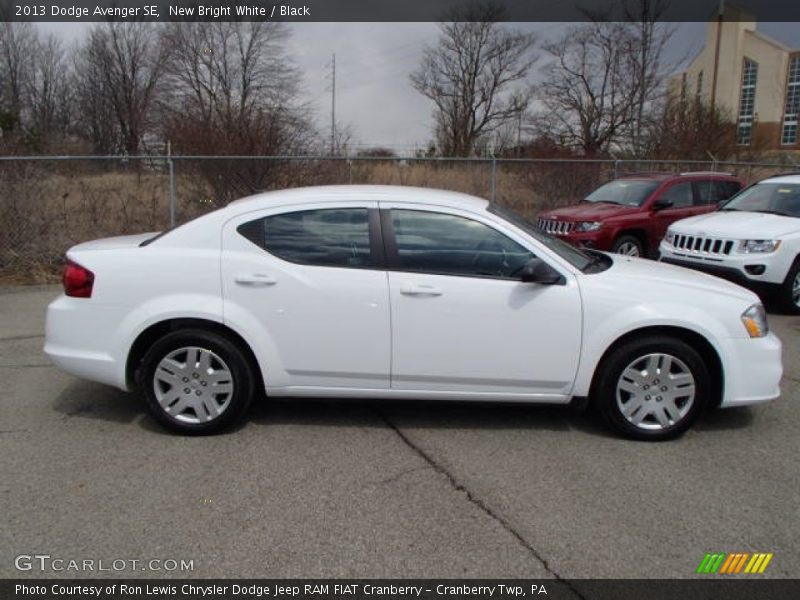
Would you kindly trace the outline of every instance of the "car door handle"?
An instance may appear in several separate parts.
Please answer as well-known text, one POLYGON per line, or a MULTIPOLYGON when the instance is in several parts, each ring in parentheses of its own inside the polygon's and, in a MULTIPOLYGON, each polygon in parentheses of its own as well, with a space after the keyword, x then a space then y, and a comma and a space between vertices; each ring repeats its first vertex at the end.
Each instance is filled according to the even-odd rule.
POLYGON ((273 277, 269 275, 261 273, 254 273, 252 274, 240 274, 234 277, 234 281, 238 284, 246 286, 255 287, 271 286, 277 283, 277 280, 273 277))
POLYGON ((405 284, 400 289, 401 294, 407 295, 432 296, 439 296, 443 294, 443 290, 434 286, 425 284, 405 284))

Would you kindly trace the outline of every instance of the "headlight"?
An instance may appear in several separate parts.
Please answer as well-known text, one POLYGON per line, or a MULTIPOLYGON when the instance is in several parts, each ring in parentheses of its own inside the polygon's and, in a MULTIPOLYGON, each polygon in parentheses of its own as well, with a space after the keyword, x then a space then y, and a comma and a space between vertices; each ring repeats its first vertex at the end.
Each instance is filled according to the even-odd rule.
POLYGON ((675 236, 675 233, 671 230, 667 230, 666 234, 664 239, 667 243, 672 244, 675 236))
POLYGON ((754 304, 745 311, 741 316, 742 321, 748 333, 751 338, 757 338, 766 336, 769 331, 766 314, 764 308, 761 304, 754 304))
POLYGON ((575 230, 579 232, 590 232, 599 230, 603 224, 600 222, 577 222, 575 230))
POLYGON ((742 240, 740 248, 741 252, 748 253, 768 253, 776 251, 780 245, 780 240, 742 240))

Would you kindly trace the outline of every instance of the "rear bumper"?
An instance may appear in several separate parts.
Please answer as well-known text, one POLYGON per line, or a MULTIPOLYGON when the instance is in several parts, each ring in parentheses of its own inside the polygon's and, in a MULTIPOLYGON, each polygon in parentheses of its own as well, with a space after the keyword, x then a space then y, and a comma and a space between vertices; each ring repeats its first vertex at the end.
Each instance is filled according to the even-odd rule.
POLYGON ((755 339, 745 338, 728 339, 724 341, 724 350, 725 387, 721 407, 732 407, 758 404, 772 400, 780 396, 780 381, 783 373, 782 360, 782 345, 778 337, 773 332, 764 337, 755 339))
POLYGON ((53 364, 64 371, 78 377, 114 386, 127 391, 124 361, 109 353, 108 348, 112 345, 109 340, 119 323, 119 313, 99 306, 86 299, 69 297, 62 295, 48 306, 46 317, 46 334, 44 353, 53 364))

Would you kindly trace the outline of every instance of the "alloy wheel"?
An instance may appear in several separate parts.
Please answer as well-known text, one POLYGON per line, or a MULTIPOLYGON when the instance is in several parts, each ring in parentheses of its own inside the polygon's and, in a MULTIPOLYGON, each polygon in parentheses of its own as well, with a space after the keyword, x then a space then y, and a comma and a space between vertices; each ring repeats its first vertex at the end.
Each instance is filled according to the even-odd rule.
POLYGON ((616 403, 621 415, 629 422, 638 428, 649 431, 666 429, 674 426, 683 420, 690 411, 695 401, 695 379, 691 371, 683 361, 673 355, 662 353, 653 353, 636 358, 622 372, 616 385, 616 403))
POLYGON ((794 305, 800 308, 800 272, 799 270, 795 277, 792 286, 792 300, 794 305))
POLYGON ((215 353, 207 349, 191 346, 180 348, 169 353, 158 363, 153 376, 153 383, 156 399, 166 414, 179 421, 187 423, 205 423, 220 417, 230 404, 234 389, 233 377, 227 364, 215 353))
POLYGON ((623 242, 617 249, 617 253, 624 255, 637 257, 641 255, 638 247, 635 243, 631 242, 623 242))

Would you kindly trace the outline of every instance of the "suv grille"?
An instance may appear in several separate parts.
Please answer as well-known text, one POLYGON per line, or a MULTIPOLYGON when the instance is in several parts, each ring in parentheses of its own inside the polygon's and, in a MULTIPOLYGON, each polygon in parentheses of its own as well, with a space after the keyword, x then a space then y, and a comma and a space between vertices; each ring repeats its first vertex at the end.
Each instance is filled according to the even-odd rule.
POLYGON ((538 227, 548 233, 560 235, 566 234, 572 231, 574 227, 574 223, 565 221, 557 221, 540 218, 538 221, 538 227))
POLYGON ((705 237, 680 234, 675 234, 673 241, 673 246, 678 249, 693 253, 715 255, 729 255, 734 247, 734 241, 705 237))

